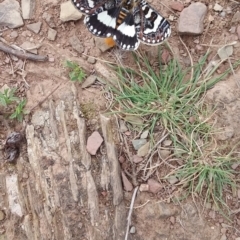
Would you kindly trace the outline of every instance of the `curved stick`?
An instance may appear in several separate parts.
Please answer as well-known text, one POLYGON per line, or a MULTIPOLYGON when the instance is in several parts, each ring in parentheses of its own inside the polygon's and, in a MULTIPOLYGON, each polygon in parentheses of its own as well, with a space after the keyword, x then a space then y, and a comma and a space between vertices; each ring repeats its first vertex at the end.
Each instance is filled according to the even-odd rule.
POLYGON ((16 50, 8 46, 1 42, 0 43, 0 50, 4 51, 3 52, 11 54, 23 59, 26 59, 36 61, 46 61, 48 60, 48 56, 38 55, 30 53, 23 52, 19 50, 16 50))

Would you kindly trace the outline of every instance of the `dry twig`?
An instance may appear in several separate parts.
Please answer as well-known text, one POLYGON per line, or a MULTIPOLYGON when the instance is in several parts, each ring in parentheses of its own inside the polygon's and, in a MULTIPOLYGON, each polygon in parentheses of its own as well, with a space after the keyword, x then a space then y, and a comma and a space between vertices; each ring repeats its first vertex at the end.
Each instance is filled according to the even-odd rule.
POLYGON ((125 240, 128 240, 129 226, 130 228, 131 221, 131 217, 133 209, 134 202, 136 197, 137 192, 139 187, 137 186, 134 190, 131 202, 128 216, 127 221, 127 227, 126 231, 125 240))
POLYGON ((23 52, 19 50, 16 50, 12 48, 1 42, 0 43, 0 50, 6 53, 11 54, 23 59, 26 59, 34 61, 41 61, 43 62, 48 60, 48 56, 38 55, 30 53, 23 52))

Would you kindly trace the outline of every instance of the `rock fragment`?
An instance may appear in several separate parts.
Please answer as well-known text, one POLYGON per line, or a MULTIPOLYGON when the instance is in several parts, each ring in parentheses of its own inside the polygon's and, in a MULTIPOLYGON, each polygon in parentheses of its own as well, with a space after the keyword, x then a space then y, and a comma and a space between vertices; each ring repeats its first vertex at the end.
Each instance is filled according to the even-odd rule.
POLYGON ((22 48, 27 51, 32 53, 37 54, 37 49, 35 44, 31 42, 27 41, 23 42, 20 46, 22 48))
POLYGON ((50 28, 55 28, 56 26, 56 24, 55 23, 52 15, 46 12, 44 12, 42 16, 43 20, 44 18, 46 22, 50 28))
POLYGON ((42 24, 42 22, 38 22, 34 23, 26 25, 27 29, 28 29, 36 34, 38 34, 40 31, 42 24))
POLYGON ((171 5, 169 5, 172 9, 180 12, 184 9, 184 5, 180 2, 175 1, 171 3, 169 4, 171 5))
POLYGON ((127 178, 124 172, 122 172, 122 179, 125 192, 126 191, 132 191, 133 189, 133 185, 132 184, 127 178))
POLYGON ((16 28, 20 27, 24 25, 23 20, 20 13, 20 7, 19 3, 15 0, 6 0, 0 3, 0 26, 11 28, 16 28))
POLYGON ((36 4, 35 0, 21 0, 22 13, 23 19, 33 19, 35 14, 35 8, 36 4))
POLYGON ((83 81, 82 88, 86 88, 90 86, 97 80, 97 76, 95 75, 92 75, 88 76, 84 82, 83 81))
POLYGON ((137 150, 145 144, 147 143, 146 139, 135 139, 131 141, 133 142, 132 143, 135 150, 137 150))
POLYGON ((224 9, 223 8, 220 4, 216 3, 215 4, 213 8, 214 11, 220 12, 224 9))
POLYGON ((132 159, 134 163, 138 163, 143 161, 143 158, 137 155, 133 155, 132 159))
POLYGON ((71 1, 66 1, 68 2, 64 2, 61 4, 60 15, 60 20, 64 22, 71 21, 71 20, 75 21, 81 19, 83 14, 75 8, 73 4, 72 5, 71 1))
POLYGON ((96 62, 96 58, 90 56, 89 58, 88 56, 87 62, 91 64, 95 64, 96 62))
POLYGON ((94 131, 91 135, 87 140, 87 145, 86 147, 88 152, 92 155, 96 155, 97 150, 98 150, 102 143, 103 142, 103 138, 101 136, 98 131, 94 131))
POLYGON ((150 130, 146 130, 143 132, 142 133, 140 137, 142 139, 146 139, 148 137, 149 131, 150 130))
POLYGON ((54 41, 55 40, 57 35, 57 31, 55 29, 49 28, 48 30, 48 34, 47 38, 51 41, 54 41))
POLYGON ((194 35, 198 35, 202 34, 203 30, 203 22, 207 12, 207 7, 203 3, 197 2, 198 3, 193 3, 188 7, 184 9, 183 10, 180 15, 178 23, 178 30, 179 34, 194 35))
POLYGON ((84 52, 84 47, 83 45, 76 35, 74 35, 69 38, 69 42, 74 50, 81 54, 82 53, 84 52))
POLYGON ((140 157, 143 157, 147 155, 149 150, 150 144, 148 141, 147 143, 142 146, 138 149, 137 155, 140 157))
POLYGON ((155 194, 157 193, 163 188, 162 184, 161 184, 157 181, 153 179, 148 179, 148 182, 147 182, 149 186, 149 192, 155 193, 155 194))

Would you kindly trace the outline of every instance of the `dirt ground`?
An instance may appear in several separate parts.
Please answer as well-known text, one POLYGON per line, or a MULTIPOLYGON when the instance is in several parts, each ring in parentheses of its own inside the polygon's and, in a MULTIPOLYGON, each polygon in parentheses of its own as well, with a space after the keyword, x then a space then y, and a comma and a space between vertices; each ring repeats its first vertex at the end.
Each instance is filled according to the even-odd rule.
MULTIPOLYGON (((3 146, 8 134, 13 131, 22 132, 26 137, 17 164, 13 165, 0 160, 0 239, 97 239, 124 239, 128 212, 133 192, 121 191, 116 195, 113 185, 110 185, 111 167, 105 162, 107 148, 103 146, 97 154, 89 160, 85 152, 79 145, 84 146, 83 133, 87 137, 95 130, 103 131, 100 113, 104 113, 109 105, 109 100, 103 83, 99 81, 86 89, 82 89, 80 84, 70 82, 67 69, 63 65, 65 60, 77 62, 89 74, 95 74, 101 79, 113 79, 105 64, 106 61, 115 62, 119 57, 124 65, 131 66, 133 62, 131 53, 113 49, 103 54, 95 44, 95 39, 84 26, 83 20, 62 23, 59 18, 61 0, 37 1, 36 13, 34 19, 24 21, 25 26, 12 30, 8 29, 0 30, 0 36, 9 43, 19 46, 26 40, 41 45, 37 53, 49 56, 50 61, 44 62, 23 61, 18 58, 14 58, 0 51, 0 88, 9 87, 18 87, 18 96, 28 99, 26 108, 30 113, 25 118, 23 123, 6 120, 0 110, 0 137, 1 145, 0 158, 4 159, 3 146), (58 37, 53 41, 47 40, 48 25, 42 16, 46 12, 51 14, 58 37), (74 50, 68 39, 74 35, 78 36, 85 52, 81 55, 74 50), (39 35, 27 30, 26 24, 42 21, 42 26, 39 35), (89 63, 88 56, 96 57, 97 63, 89 63), (13 31, 17 32, 17 38, 10 37, 13 31), (97 199, 97 203, 89 200, 97 199), (80 162, 86 157, 86 162, 80 162), (8 203, 11 198, 12 204, 8 203)), ((226 193, 226 200, 232 211, 231 222, 226 219, 209 203, 204 211, 200 202, 195 202, 190 198, 181 202, 173 202, 168 198, 164 199, 157 195, 145 192, 138 193, 134 204, 129 239, 136 240, 240 240, 240 186, 235 195, 226 193)), ((240 59, 240 44, 237 30, 231 31, 232 27, 239 28, 238 23, 232 23, 233 16, 240 8, 234 1, 222 0, 202 0, 209 8, 204 25, 204 33, 200 36, 182 36, 183 40, 190 51, 194 62, 197 62, 210 46, 212 53, 210 58, 215 55, 220 46, 236 40, 232 60, 240 59), (233 10, 223 17, 212 9, 216 2, 225 8, 229 7, 233 10), (210 24, 208 20, 210 15, 215 18, 210 24)), ((231 147, 237 143, 240 135, 239 125, 240 95, 237 83, 240 78, 240 71, 236 71, 235 75, 223 81, 208 92, 206 99, 209 104, 216 106, 216 126, 224 130, 219 135, 219 143, 231 147)), ((187 67, 191 64, 186 49, 180 42, 177 30, 178 13, 169 9, 169 1, 150 0, 151 4, 166 17, 173 15, 174 19, 171 23, 173 33, 169 40, 170 45, 182 65, 187 67)), ((154 58, 155 48, 141 44, 140 49, 147 52, 154 58)), ((220 73, 230 66, 226 61, 218 71, 220 73)), ((163 191, 172 193, 172 187, 166 184, 163 191)), ((121 143, 117 142, 117 154, 121 156, 121 143)), ((180 1, 186 6, 195 1, 180 1)), ((235 170, 239 170, 240 164, 236 163, 235 170)))

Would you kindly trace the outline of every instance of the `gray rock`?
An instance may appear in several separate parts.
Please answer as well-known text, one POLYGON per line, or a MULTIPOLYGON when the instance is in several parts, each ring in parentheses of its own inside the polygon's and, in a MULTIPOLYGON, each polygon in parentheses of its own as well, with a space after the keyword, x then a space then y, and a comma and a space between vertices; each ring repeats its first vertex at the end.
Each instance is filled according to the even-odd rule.
POLYGON ((141 149, 140 148, 140 147, 147 143, 146 139, 134 139, 136 140, 132 140, 132 143, 135 150, 141 149))
POLYGON ((164 159, 165 159, 170 156, 171 152, 170 150, 160 149, 162 150, 159 150, 161 158, 164 159))
POLYGON ((159 192, 163 187, 163 185, 157 181, 153 179, 148 179, 148 183, 147 181, 149 188, 149 192, 151 192, 155 194, 159 192))
POLYGON ((14 39, 18 37, 18 32, 16 31, 12 31, 10 35, 10 37, 14 39))
POLYGON ((4 220, 6 216, 5 212, 1 210, 0 211, 0 221, 4 220))
POLYGON ((136 229, 133 225, 130 229, 130 233, 133 234, 136 232, 136 229))
POLYGON ((138 149, 137 155, 140 157, 143 157, 147 155, 149 150, 150 144, 148 141, 147 143, 142 146, 138 149))
POLYGON ((223 8, 220 4, 216 3, 215 4, 213 8, 214 12, 215 11, 221 12, 223 9, 223 8))
POLYGON ((170 140, 165 140, 163 143, 164 146, 168 146, 172 145, 172 141, 170 140))
POLYGON ((76 35, 74 35, 69 38, 69 42, 74 50, 81 54, 82 53, 84 52, 84 47, 82 43, 80 41, 76 35))
POLYGON ((231 45, 226 45, 228 46, 224 46, 219 49, 218 50, 217 52, 219 56, 221 59, 221 60, 225 60, 230 56, 233 54, 233 46, 231 45))
POLYGON ((36 4, 35 0, 21 0, 22 13, 23 19, 30 19, 34 18, 35 14, 35 8, 36 4))
POLYGON ((124 133, 124 132, 128 131, 128 129, 124 121, 122 120, 120 120, 120 132, 124 133))
POLYGON ((27 41, 25 41, 25 43, 24 41, 22 45, 19 46, 29 52, 36 54, 37 54, 37 49, 35 44, 31 42, 27 41))
POLYGON ((53 16, 50 14, 46 12, 44 12, 42 16, 43 20, 44 18, 47 23, 49 27, 54 28, 56 27, 56 25, 53 19, 53 16))
POLYGON ((51 28, 48 29, 48 34, 47 38, 52 41, 54 41, 55 40, 57 35, 57 31, 51 28))
POLYGON ((34 23, 26 25, 27 29, 28 29, 33 32, 37 34, 39 33, 42 25, 42 22, 36 22, 38 23, 34 23))
POLYGON ((20 6, 18 2, 14 0, 6 0, 1 3, 0 4, 0 26, 2 26, 10 28, 16 28, 20 27, 24 25, 23 20, 20 13, 20 6))
POLYGON ((97 80, 97 76, 95 75, 92 75, 88 76, 84 82, 83 81, 82 88, 86 88, 90 86, 97 80))
POLYGON ((226 16, 226 12, 224 11, 223 10, 220 14, 220 16, 224 18, 226 16))
POLYGON ((71 20, 75 21, 81 19, 83 14, 75 8, 73 4, 72 5, 71 1, 66 1, 68 2, 65 2, 61 4, 60 15, 60 20, 64 22, 71 21, 71 20))
POLYGON ((180 15, 178 23, 178 30, 179 34, 198 35, 202 34, 203 30, 203 26, 204 18, 206 15, 207 11, 207 7, 203 3, 197 2, 198 3, 193 3, 188 7, 184 9, 183 10, 180 15))
POLYGON ((148 137, 149 131, 150 130, 146 130, 141 134, 140 138, 142 139, 146 139, 148 137))
POLYGON ((149 185, 147 184, 141 184, 139 188, 140 193, 141 192, 144 192, 149 191, 149 185))
POLYGON ((167 180, 170 184, 174 184, 180 181, 179 180, 179 179, 175 176, 171 176, 167 178, 167 180))
POLYGON ((96 63, 96 59, 95 58, 90 56, 89 58, 88 56, 87 62, 91 64, 92 64, 96 63))

